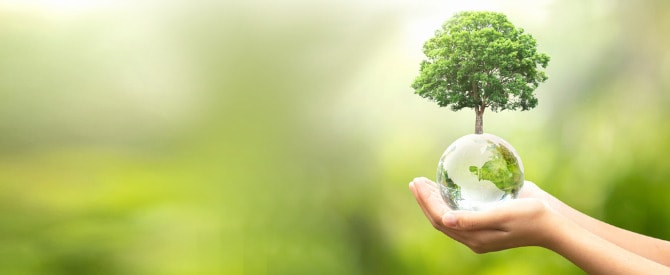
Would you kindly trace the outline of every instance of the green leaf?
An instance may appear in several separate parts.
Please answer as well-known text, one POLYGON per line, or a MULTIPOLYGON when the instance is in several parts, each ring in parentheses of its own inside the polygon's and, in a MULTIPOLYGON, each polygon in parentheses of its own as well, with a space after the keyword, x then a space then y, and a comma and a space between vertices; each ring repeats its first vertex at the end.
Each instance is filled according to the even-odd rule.
POLYGON ((435 102, 441 107, 449 106, 455 111, 465 108, 484 108, 489 107, 494 111, 507 110, 530 110, 538 104, 533 93, 540 83, 547 80, 546 73, 538 68, 546 68, 550 58, 545 54, 537 52, 535 39, 529 34, 524 33, 523 29, 515 27, 503 13, 478 11, 458 13, 448 20, 435 32, 435 36, 426 41, 423 48, 426 59, 421 62, 419 75, 415 78, 411 86, 417 94, 435 102))

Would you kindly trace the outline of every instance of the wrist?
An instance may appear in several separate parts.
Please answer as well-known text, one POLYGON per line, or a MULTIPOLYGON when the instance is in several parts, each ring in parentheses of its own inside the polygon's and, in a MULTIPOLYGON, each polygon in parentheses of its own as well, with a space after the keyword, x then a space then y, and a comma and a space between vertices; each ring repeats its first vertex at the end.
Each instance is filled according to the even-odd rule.
POLYGON ((546 208, 545 218, 546 222, 544 223, 543 230, 544 234, 541 235, 541 239, 539 243, 539 246, 558 252, 559 250, 573 240, 569 239, 574 235, 575 230, 580 230, 581 228, 570 220, 562 215, 551 206, 549 202, 545 202, 546 208))

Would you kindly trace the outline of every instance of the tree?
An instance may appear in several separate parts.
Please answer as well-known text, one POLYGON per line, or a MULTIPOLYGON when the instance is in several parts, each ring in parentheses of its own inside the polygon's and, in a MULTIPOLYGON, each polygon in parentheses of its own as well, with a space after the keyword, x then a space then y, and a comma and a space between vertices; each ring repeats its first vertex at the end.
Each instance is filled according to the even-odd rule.
POLYGON ((411 85, 417 94, 436 102, 441 107, 450 106, 454 112, 464 108, 474 108, 476 115, 475 134, 483 134, 483 113, 488 106, 494 112, 508 109, 525 111, 534 108, 537 104, 537 100, 533 93, 540 83, 547 80, 547 75, 537 67, 546 68, 549 61, 549 55, 537 52, 535 39, 520 28, 516 28, 503 13, 478 11, 457 13, 443 24, 441 29, 437 30, 434 37, 425 42, 423 50, 427 58, 420 63, 420 73, 411 85))

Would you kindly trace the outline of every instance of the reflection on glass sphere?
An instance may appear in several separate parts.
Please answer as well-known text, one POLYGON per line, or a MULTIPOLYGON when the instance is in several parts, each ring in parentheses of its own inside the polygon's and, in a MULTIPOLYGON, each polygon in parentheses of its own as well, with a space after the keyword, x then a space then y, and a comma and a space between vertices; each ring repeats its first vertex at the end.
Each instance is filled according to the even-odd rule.
POLYGON ((486 134, 472 134, 461 137, 452 143, 445 151, 439 161, 437 172, 437 181, 440 185, 442 197, 452 209, 473 210, 484 209, 504 200, 516 198, 524 182, 524 169, 520 158, 512 146, 501 138, 494 135, 486 134))

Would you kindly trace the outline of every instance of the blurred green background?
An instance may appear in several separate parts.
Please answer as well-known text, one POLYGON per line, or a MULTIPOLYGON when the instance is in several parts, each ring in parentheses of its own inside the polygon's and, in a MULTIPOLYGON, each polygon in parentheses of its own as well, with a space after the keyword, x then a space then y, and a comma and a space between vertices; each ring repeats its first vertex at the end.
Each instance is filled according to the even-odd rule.
POLYGON ((418 73, 422 45, 452 13, 462 10, 499 10, 537 39, 539 50, 551 56, 547 81, 536 91, 540 106, 528 112, 485 113, 484 130, 509 140, 522 157, 527 178, 574 207, 610 223, 659 238, 670 239, 670 160, 665 158, 670 150, 670 1, 519 0, 515 1, 218 1, 3 0, 0 9, 0 274, 582 274, 574 265, 547 250, 532 247, 478 255, 434 230, 420 211, 406 184, 416 176, 434 177, 437 162, 444 149, 456 138, 474 131, 474 111, 451 112, 413 94, 410 83, 418 73))

